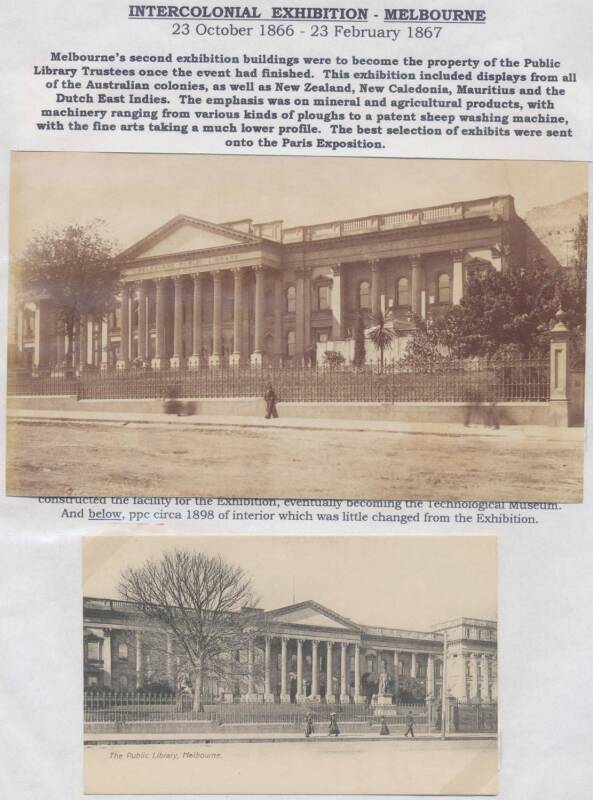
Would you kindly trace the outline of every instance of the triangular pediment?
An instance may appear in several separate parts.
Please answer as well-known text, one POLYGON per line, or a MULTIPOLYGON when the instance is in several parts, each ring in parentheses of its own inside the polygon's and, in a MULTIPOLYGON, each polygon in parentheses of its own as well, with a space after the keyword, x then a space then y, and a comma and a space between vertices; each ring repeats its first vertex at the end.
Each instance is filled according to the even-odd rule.
POLYGON ((181 215, 176 217, 129 248, 121 254, 121 258, 132 259, 157 257, 221 247, 255 243, 260 241, 256 236, 220 225, 191 217, 181 215))
POLYGON ((307 601, 302 603, 289 606, 268 612, 271 621, 281 624, 293 624, 310 627, 319 627, 343 630, 358 630, 358 626, 352 621, 313 601, 307 601))

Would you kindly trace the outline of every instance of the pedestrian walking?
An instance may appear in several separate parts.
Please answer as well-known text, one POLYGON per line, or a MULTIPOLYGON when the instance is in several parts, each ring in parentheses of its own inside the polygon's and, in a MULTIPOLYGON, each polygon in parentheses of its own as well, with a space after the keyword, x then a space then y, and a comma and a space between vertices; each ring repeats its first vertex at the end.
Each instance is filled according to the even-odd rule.
POLYGON ((309 738, 314 731, 313 718, 311 712, 307 712, 305 719, 305 738, 309 738))
POLYGON ((330 736, 334 735, 335 736, 340 736, 340 731, 337 722, 337 716, 335 712, 330 713, 329 731, 328 734, 330 736))
POLYGON ((386 723, 385 717, 383 715, 380 719, 381 724, 380 733, 381 736, 388 735, 390 735, 390 731, 386 723))
POLYGON ((405 733, 405 737, 409 737, 407 736, 411 734, 411 738, 415 738, 414 729, 415 720, 413 714, 409 713, 406 719, 407 728, 405 733))
POLYGON ((278 414, 276 405, 278 401, 278 397, 274 389, 272 384, 270 383, 264 395, 264 399, 266 404, 266 411, 265 418, 270 419, 271 417, 276 418, 278 417, 278 414))

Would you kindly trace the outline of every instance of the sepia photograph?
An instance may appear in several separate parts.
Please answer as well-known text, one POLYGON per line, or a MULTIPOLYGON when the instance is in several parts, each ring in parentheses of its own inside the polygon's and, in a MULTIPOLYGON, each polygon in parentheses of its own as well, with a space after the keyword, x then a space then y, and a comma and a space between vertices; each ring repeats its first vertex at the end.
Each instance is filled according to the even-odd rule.
POLYGON ((90 536, 83 539, 84 754, 85 792, 91 794, 496 794, 498 747, 497 570, 495 537, 229 536, 211 537, 147 536, 90 536))
POLYGON ((581 163, 32 152, 14 152, 11 167, 11 267, 8 346, 7 493, 19 496, 227 496, 239 498, 388 498, 536 502, 582 501, 587 237, 587 170, 581 163))

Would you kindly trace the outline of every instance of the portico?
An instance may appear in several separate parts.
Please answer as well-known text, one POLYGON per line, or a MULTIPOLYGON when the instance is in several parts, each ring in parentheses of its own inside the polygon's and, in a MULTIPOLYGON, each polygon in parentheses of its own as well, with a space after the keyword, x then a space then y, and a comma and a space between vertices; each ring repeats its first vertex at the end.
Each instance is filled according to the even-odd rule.
MULTIPOLYGON (((280 221, 258 224, 248 219, 217 224, 180 214, 120 254, 122 289, 117 307, 103 319, 82 319, 74 344, 77 368, 125 369, 132 364, 157 370, 262 364, 266 361, 308 363, 329 348, 349 355, 358 318, 388 311, 401 333, 413 314, 425 318, 443 313, 462 299, 466 277, 474 269, 502 270, 523 258, 523 221, 515 214, 512 196, 500 196, 433 207, 285 229, 280 221)), ((52 369, 62 363, 67 344, 50 302, 37 298, 22 298, 16 321, 17 353, 36 370, 52 369)), ((395 347, 392 356, 399 357, 401 348, 395 347)))
MULTIPOLYGON (((244 666, 241 678, 232 685, 210 677, 208 690, 214 699, 224 702, 244 702, 329 704, 374 703, 381 704, 414 703, 441 699, 444 657, 442 629, 423 631, 382 628, 359 625, 312 600, 259 614, 259 624, 250 628, 248 640, 240 659, 244 666)), ((181 654, 176 650, 170 633, 166 637, 166 646, 159 645, 160 661, 151 656, 152 636, 147 639, 131 604, 116 601, 85 598, 85 633, 93 658, 85 657, 85 673, 93 685, 109 685, 116 690, 126 687, 140 690, 156 680, 167 680, 173 687, 177 685, 181 654)), ((447 657, 448 694, 466 702, 477 699, 490 702, 496 698, 496 632, 494 623, 476 620, 459 620, 455 639, 451 627, 447 657)))

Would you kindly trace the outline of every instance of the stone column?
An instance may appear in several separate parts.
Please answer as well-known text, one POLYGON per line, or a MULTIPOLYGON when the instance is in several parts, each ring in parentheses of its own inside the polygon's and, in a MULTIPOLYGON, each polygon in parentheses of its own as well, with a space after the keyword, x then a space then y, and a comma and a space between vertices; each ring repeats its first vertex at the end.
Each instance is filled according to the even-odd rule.
POLYGON ((341 646, 340 677, 340 704, 348 704, 350 701, 349 689, 347 681, 347 662, 348 644, 342 641, 341 646))
POLYGON ((167 367, 167 361, 164 355, 165 341, 164 343, 165 327, 165 278, 155 278, 156 294, 156 315, 155 326, 156 330, 155 347, 155 356, 152 360, 152 366, 156 371, 167 367))
MULTIPOLYGON (((461 686, 463 693, 460 699, 464 702, 468 702, 470 697, 470 686, 471 676, 468 676, 469 655, 464 653, 461 659, 462 667, 461 686)), ((445 686, 444 689, 445 692, 445 686)))
POLYGON ((459 303, 463 296, 464 284, 464 266, 463 262, 464 258, 464 250, 454 250, 450 252, 453 259, 453 272, 452 295, 452 302, 455 306, 459 303))
POLYGON ((381 280, 381 265, 379 259, 374 259, 369 261, 369 263, 371 270, 371 314, 376 315, 380 310, 381 280))
POLYGON ((361 694, 361 685, 360 662, 360 646, 357 642, 355 645, 355 692, 354 703, 364 703, 364 698, 361 694))
POLYGON ((569 347, 569 332, 564 322, 564 312, 560 311, 556 315, 557 322, 550 332, 550 406, 552 417, 551 423, 560 426, 569 426, 569 360, 570 356, 569 347))
POLYGON ((298 638, 297 643, 297 694, 296 698, 297 702, 304 702, 305 698, 305 694, 303 691, 303 640, 298 638))
POLYGON ((287 650, 288 640, 287 637, 282 637, 281 642, 281 703, 290 703, 290 696, 288 688, 287 650))
POLYGON ((399 691, 399 654, 396 649, 393 654, 394 666, 394 692, 395 702, 397 702, 397 698, 399 691))
POLYGON ((63 322, 59 319, 57 322, 56 347, 56 366, 60 366, 64 362, 65 356, 65 335, 63 322))
POLYGON ((245 702, 256 702, 261 698, 255 691, 255 677, 254 673, 255 665, 254 640, 253 636, 250 635, 248 641, 248 654, 247 687, 247 693, 245 697, 245 702))
POLYGON ((173 354, 170 360, 170 364, 171 368, 177 369, 184 366, 183 351, 183 281, 182 276, 174 276, 174 326, 173 349, 173 354))
POLYGON ((341 263, 333 264, 332 271, 333 280, 331 290, 332 331, 332 340, 336 341, 344 339, 344 328, 345 324, 344 313, 344 297, 343 274, 343 269, 341 263))
POLYGON ((103 686, 110 688, 112 681, 112 629, 103 629, 102 655, 103 667, 103 686))
MULTIPOLYGON (((86 370, 88 366, 88 321, 86 315, 81 315, 78 325, 78 371, 82 372, 86 370)), ((127 361, 123 364, 127 366, 127 361)))
POLYGON ((272 690, 271 675, 271 638, 267 635, 265 638, 264 665, 264 701, 268 703, 274 703, 274 695, 272 690))
POLYGON ((257 365, 261 365, 264 360, 265 297, 265 271, 263 265, 254 266, 255 280, 255 305, 254 314, 255 318, 254 335, 254 351, 251 355, 251 363, 257 365))
POLYGON ((213 349, 212 354, 209 359, 209 366, 220 366, 222 362, 223 345, 222 338, 222 273, 219 269, 212 273, 213 287, 213 349))
POLYGON ((283 353, 283 331, 282 327, 283 311, 283 285, 281 276, 275 276, 274 281, 274 327, 273 331, 274 343, 274 353, 275 357, 280 358, 283 353))
POLYGON ((427 659, 426 687, 426 692, 427 696, 435 697, 435 663, 434 656, 429 655, 427 659))
POLYGON ((417 666, 416 653, 411 653, 411 664, 410 675, 412 678, 416 678, 417 674, 417 666))
POLYGON ((44 368, 48 365, 49 352, 49 322, 52 316, 49 304, 46 300, 38 300, 35 305, 34 332, 34 342, 33 365, 34 372, 44 368))
POLYGON ((136 631, 135 636, 136 660, 136 691, 141 691, 143 684, 143 662, 142 631, 136 631))
POLYGON ((484 702, 491 702, 490 679, 490 663, 488 655, 484 653, 482 656, 482 661, 481 665, 482 669, 482 678, 481 697, 484 702))
POLYGON ((318 640, 312 640, 311 644, 312 648, 312 672, 311 693, 309 700, 313 702, 319 702, 320 700, 318 681, 319 658, 318 653, 318 640))
POLYGON ((423 316, 423 304, 422 299, 424 291, 424 276, 421 257, 420 255, 409 256, 409 261, 411 269, 411 304, 412 312, 419 316, 423 316))
POLYGON ((202 364, 202 299, 201 294, 202 276, 200 272, 193 275, 193 296, 192 319, 192 354, 189 359, 188 366, 191 368, 199 368, 202 364))
POLYGON ((146 361, 148 355, 147 340, 147 291, 146 282, 141 280, 138 285, 138 355, 141 360, 146 361))
POLYGON ((243 272, 241 268, 233 269, 234 285, 233 334, 233 351, 228 362, 232 365, 237 366, 241 363, 241 355, 243 308, 243 272))
POLYGON ((333 643, 327 640, 326 645, 326 703, 336 703, 336 698, 333 692, 333 643))
POLYGON ((173 673, 173 642, 171 634, 166 634, 166 671, 167 679, 171 688, 175 689, 175 685, 173 673))
POLYGON ((107 315, 101 319, 101 361, 100 368, 103 372, 109 369, 109 316, 107 315))
POLYGON ((305 304, 306 300, 305 296, 306 276, 307 271, 304 267, 296 270, 296 302, 295 325, 295 360, 302 363, 305 353, 306 345, 305 322, 305 304))
MULTIPOLYGON (((130 294, 129 285, 124 283, 122 287, 121 296, 121 312, 119 357, 116 365, 118 369, 124 369, 128 367, 130 354, 129 346, 130 334, 130 319, 129 310, 130 294)), ((86 354, 86 343, 85 345, 85 356, 86 354)))
POLYGON ((470 699, 473 700, 479 697, 478 665, 478 657, 475 652, 470 654, 470 663, 471 685, 471 694, 470 699))

